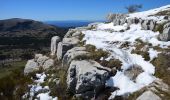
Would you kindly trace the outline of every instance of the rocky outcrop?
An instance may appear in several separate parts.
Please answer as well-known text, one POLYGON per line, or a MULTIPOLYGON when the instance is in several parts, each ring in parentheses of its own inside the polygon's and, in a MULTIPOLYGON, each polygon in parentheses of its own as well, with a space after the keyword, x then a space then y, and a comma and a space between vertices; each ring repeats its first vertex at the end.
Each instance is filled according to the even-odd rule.
POLYGON ((79 39, 78 39, 74 37, 70 38, 64 38, 63 41, 58 43, 57 54, 58 61, 59 60, 61 60, 66 52, 71 49, 79 43, 79 39))
POLYGON ((37 62, 34 61, 34 59, 30 60, 28 60, 26 66, 25 64, 24 74, 29 74, 27 73, 33 72, 39 70, 40 67, 39 67, 37 62))
POLYGON ((156 21, 152 20, 143 20, 141 24, 142 29, 145 30, 154 30, 154 29, 156 25, 156 21))
POLYGON ((116 25, 123 25, 126 21, 127 14, 115 14, 109 13, 111 14, 108 14, 106 18, 109 22, 113 22, 115 26, 116 25))
POLYGON ((60 37, 56 36, 54 36, 53 38, 52 36, 51 43, 51 55, 55 55, 59 41, 60 41, 60 37))
POLYGON ((86 99, 94 97, 94 95, 97 95, 104 87, 105 89, 105 82, 106 80, 109 76, 109 69, 103 67, 98 63, 94 61, 90 60, 85 60, 79 61, 73 60, 70 65, 69 69, 68 70, 67 80, 68 90, 73 93, 78 97, 86 98, 86 99))
POLYGON ((137 100, 162 100, 160 97, 151 91, 147 91, 142 94, 142 95, 137 98, 137 100))
POLYGON ((24 70, 24 74, 27 74, 32 72, 37 71, 41 68, 45 70, 53 66, 54 64, 54 60, 49 58, 50 57, 44 56, 41 54, 36 54, 34 58, 35 59, 28 60, 27 64, 26 65, 24 70))
POLYGON ((165 24, 163 28, 163 33, 159 35, 159 39, 163 41, 169 41, 170 39, 170 22, 166 24, 165 24))
POLYGON ((67 52, 64 56, 62 62, 62 66, 65 67, 69 67, 69 65, 71 62, 71 61, 75 59, 80 60, 87 58, 89 58, 90 55, 89 52, 87 52, 85 47, 75 47, 71 49, 67 51, 67 52))

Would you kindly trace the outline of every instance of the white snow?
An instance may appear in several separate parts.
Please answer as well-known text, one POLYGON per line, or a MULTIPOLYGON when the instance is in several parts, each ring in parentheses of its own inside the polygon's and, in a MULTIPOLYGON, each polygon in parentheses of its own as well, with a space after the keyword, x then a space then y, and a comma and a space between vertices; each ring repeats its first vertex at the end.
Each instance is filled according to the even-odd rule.
POLYGON ((140 12, 129 14, 129 18, 134 18, 134 17, 138 18, 147 19, 153 19, 159 21, 157 20, 162 20, 163 18, 163 16, 151 16, 149 15, 153 15, 161 11, 168 10, 170 9, 170 5, 167 5, 159 8, 153 9, 146 11, 140 12))
POLYGON ((36 77, 39 79, 34 81, 37 83, 43 83, 45 78, 46 78, 46 77, 45 73, 41 73, 43 74, 36 74, 36 77))
POLYGON ((101 23, 97 25, 97 29, 100 30, 112 29, 112 30, 116 31, 125 30, 127 28, 127 24, 117 26, 113 26, 113 25, 112 21, 111 23, 101 23))
POLYGON ((128 30, 124 32, 112 32, 112 33, 101 30, 95 31, 90 30, 88 31, 83 31, 84 34, 86 34, 85 40, 89 40, 85 43, 90 44, 95 42, 95 45, 97 45, 97 47, 101 47, 105 46, 105 43, 102 42, 107 41, 111 41, 109 42, 118 41, 123 42, 127 41, 133 43, 134 43, 136 39, 140 39, 145 42, 151 43, 153 46, 157 46, 164 47, 170 46, 170 40, 169 42, 159 41, 157 38, 157 36, 161 33, 157 32, 154 32, 150 30, 141 30, 141 25, 139 24, 137 25, 133 24, 130 26, 130 30, 128 30))
MULTIPOLYGON (((104 28, 102 29, 108 29, 112 28, 109 23, 107 28, 107 24, 99 24, 100 28, 98 27, 99 29, 95 31, 89 30, 85 31, 81 31, 85 34, 84 40, 86 40, 86 44, 90 44, 94 45, 98 48, 101 48, 110 52, 112 54, 105 60, 108 60, 112 58, 116 58, 120 60, 122 62, 122 66, 121 67, 122 71, 117 72, 117 74, 113 77, 110 78, 106 83, 107 86, 115 86, 119 88, 121 90, 118 90, 112 93, 112 96, 109 98, 113 98, 116 95, 122 95, 127 93, 131 93, 136 91, 151 83, 152 83, 155 78, 153 75, 155 72, 155 67, 149 62, 144 60, 141 55, 133 54, 132 55, 130 51, 133 47, 134 49, 133 45, 135 45, 136 41, 134 40, 139 39, 140 39, 145 42, 150 43, 154 46, 166 47, 170 45, 170 42, 163 42, 158 40, 157 37, 159 34, 159 32, 155 32, 148 30, 141 30, 141 26, 139 25, 131 25, 129 30, 128 30, 124 32, 112 32, 112 33, 102 30, 101 30, 102 25, 104 25, 104 28), (144 72, 138 75, 135 82, 131 80, 126 76, 124 75, 124 71, 132 65, 134 64, 138 64, 137 65, 141 66, 144 71, 144 72), (125 50, 119 48, 119 44, 126 42, 126 41, 130 42, 132 46, 130 48, 125 50), (117 42, 118 40, 118 43, 117 44, 113 44, 113 42, 117 42)), ((151 59, 155 58, 157 55, 159 53, 152 49, 149 49, 149 52, 151 59)))
POLYGON ((56 42, 60 39, 58 36, 54 36, 53 38, 52 36, 51 43, 51 55, 55 55, 57 46, 56 42))
POLYGON ((158 52, 152 48, 150 48, 148 52, 150 57, 150 61, 154 60, 153 59, 157 57, 160 52, 158 52))
POLYGON ((57 97, 53 98, 52 96, 49 96, 49 93, 41 93, 36 96, 41 100, 58 100, 58 98, 57 97))

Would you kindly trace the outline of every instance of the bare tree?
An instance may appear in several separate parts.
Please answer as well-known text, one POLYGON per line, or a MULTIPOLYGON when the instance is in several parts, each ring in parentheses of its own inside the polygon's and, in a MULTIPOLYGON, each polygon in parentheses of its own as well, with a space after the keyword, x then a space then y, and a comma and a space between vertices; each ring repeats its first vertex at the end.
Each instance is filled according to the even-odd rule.
POLYGON ((140 5, 134 4, 136 5, 130 5, 126 7, 125 7, 128 11, 129 13, 133 13, 139 11, 139 9, 143 8, 142 7, 141 3, 140 5))

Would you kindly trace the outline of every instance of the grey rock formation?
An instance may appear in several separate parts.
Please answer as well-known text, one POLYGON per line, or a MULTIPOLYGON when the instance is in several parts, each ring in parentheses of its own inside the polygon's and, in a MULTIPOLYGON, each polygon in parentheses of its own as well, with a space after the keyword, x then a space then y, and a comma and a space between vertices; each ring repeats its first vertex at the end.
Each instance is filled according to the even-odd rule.
POLYGON ((37 62, 34 61, 34 59, 30 59, 32 60, 28 60, 26 66, 25 64, 24 74, 27 74, 31 72, 39 70, 40 67, 39 67, 37 62))
POLYGON ((158 89, 159 92, 160 90, 166 92, 166 93, 170 93, 170 87, 160 79, 158 78, 157 78, 149 85, 149 89, 153 91, 155 92, 157 92, 157 90, 158 89), (153 90, 153 88, 157 88, 154 90, 156 90, 156 91, 153 90))
POLYGON ((71 38, 64 38, 63 41, 58 43, 57 54, 58 61, 59 60, 61 60, 66 52, 71 49, 78 44, 80 40, 76 39, 78 38, 73 37, 71 38))
POLYGON ((50 57, 44 56, 41 54, 35 54, 35 55, 34 59, 28 60, 26 66, 25 64, 24 74, 27 74, 32 72, 37 71, 41 68, 45 70, 49 68, 54 65, 54 60, 49 58, 50 57))
POLYGON ((44 68, 42 69, 48 69, 54 65, 54 60, 53 59, 49 59, 45 61, 42 67, 44 68))
POLYGON ((143 20, 141 24, 142 29, 145 30, 153 30, 155 28, 156 24, 157 23, 153 20, 143 20))
POLYGON ((170 22, 168 23, 166 23, 163 28, 164 28, 163 31, 163 33, 159 35, 159 39, 163 41, 170 41, 170 22))
POLYGON ((71 62, 73 59, 77 59, 81 60, 89 57, 90 56, 89 52, 87 52, 85 47, 75 47, 67 51, 67 53, 63 56, 62 65, 64 67, 68 67, 71 62))
POLYGON ((60 37, 56 36, 54 36, 53 38, 52 36, 51 43, 51 55, 55 55, 57 48, 58 43, 60 42, 60 37))
POLYGON ((138 75, 143 72, 143 69, 138 65, 132 65, 131 67, 124 71, 124 74, 130 78, 131 80, 135 80, 138 75))
POLYGON ((88 99, 94 97, 94 94, 96 94, 102 89, 105 87, 105 82, 106 80, 109 76, 109 69, 103 67, 98 63, 94 61, 90 60, 85 60, 79 61, 73 60, 70 65, 69 70, 68 68, 67 82, 68 90, 75 94, 76 96, 80 96, 80 97, 88 99))
POLYGON ((69 29, 69 30, 64 37, 64 38, 68 38, 72 36, 72 34, 76 31, 73 29, 69 29))
POLYGON ((159 96, 154 93, 150 91, 147 91, 145 92, 140 96, 136 99, 138 100, 162 100, 159 96))
POLYGON ((122 25, 126 23, 126 19, 127 15, 125 14, 113 14, 113 21, 114 25, 122 25))

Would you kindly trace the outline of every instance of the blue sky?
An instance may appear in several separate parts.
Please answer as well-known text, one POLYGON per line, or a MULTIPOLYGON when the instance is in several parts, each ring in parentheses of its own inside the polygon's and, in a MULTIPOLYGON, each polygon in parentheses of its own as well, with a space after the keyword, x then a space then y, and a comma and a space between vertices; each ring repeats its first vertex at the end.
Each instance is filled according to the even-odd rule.
POLYGON ((123 13, 127 12, 125 8, 125 6, 127 6, 131 4, 142 4, 143 6, 144 7, 140 10, 146 10, 162 6, 170 4, 170 0, 0 0, 0 19, 17 18, 24 18, 38 20, 42 21, 55 20, 104 20, 106 15, 110 12, 116 13, 120 12, 123 13))

